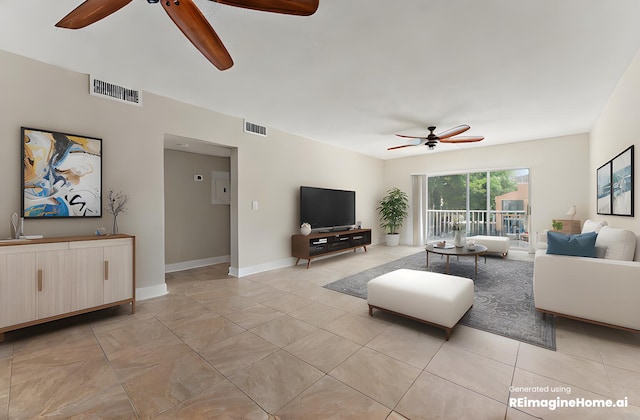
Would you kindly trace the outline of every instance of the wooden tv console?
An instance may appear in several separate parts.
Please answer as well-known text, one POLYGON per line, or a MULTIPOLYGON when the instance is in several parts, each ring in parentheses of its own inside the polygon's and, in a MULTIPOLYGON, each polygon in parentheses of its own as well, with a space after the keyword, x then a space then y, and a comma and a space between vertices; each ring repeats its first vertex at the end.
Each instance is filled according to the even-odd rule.
POLYGON ((354 253, 359 248, 363 248, 366 253, 366 246, 371 244, 371 229, 354 229, 352 230, 340 231, 321 233, 314 233, 307 235, 296 234, 292 236, 292 256, 297 258, 296 266, 302 258, 307 260, 307 269, 309 268, 312 259, 321 257, 354 249, 354 253))

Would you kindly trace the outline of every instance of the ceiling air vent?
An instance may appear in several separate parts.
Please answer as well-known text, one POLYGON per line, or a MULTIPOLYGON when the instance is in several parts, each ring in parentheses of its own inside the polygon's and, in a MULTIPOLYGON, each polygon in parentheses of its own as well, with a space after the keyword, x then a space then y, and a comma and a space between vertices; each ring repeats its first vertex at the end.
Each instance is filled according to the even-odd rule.
POLYGON ((258 125, 245 120, 243 120, 244 126, 244 132, 262 136, 265 137, 267 136, 267 128, 263 126, 258 125))
POLYGON ((109 99, 124 103, 140 106, 142 106, 142 93, 137 90, 128 88, 118 85, 100 80, 90 76, 90 93, 91 95, 109 99))

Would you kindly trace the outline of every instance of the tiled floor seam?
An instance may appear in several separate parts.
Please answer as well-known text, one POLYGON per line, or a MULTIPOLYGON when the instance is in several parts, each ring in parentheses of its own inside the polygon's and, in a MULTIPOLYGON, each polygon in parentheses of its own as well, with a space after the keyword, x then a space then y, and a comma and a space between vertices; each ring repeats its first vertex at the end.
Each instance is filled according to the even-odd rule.
POLYGON ((9 385, 7 390, 8 394, 7 397, 6 418, 9 419, 9 415, 11 404, 11 389, 13 378, 13 367, 14 353, 14 349, 12 345, 10 360, 11 359, 9 370, 9 385))
POLYGON ((329 373, 328 373, 324 376, 328 376, 332 379, 339 382, 343 385, 351 389, 366 398, 374 401, 390 410, 391 413, 395 410, 393 408, 389 407, 384 403, 374 398, 363 393, 363 392, 344 382, 338 378, 334 376, 329 373))
POLYGON ((111 362, 97 336, 92 326, 89 327, 91 333, 96 341, 97 345, 99 346, 103 356, 117 381, 119 386, 127 397, 127 401, 128 400, 137 418, 140 418, 140 415, 132 400, 130 395, 127 391, 117 374, 111 362))
MULTIPOLYGON (((404 392, 395 405, 392 409, 392 413, 394 411, 398 413, 404 417, 409 418, 409 417, 398 410, 398 407, 408 393, 416 383, 420 377, 426 371, 423 369, 421 369, 419 374, 414 379, 411 384, 404 392)), ((437 352, 437 350, 432 357, 433 360, 433 358, 437 352)), ((428 366, 428 362, 425 367, 428 366)))
MULTIPOLYGON (((449 379, 428 371, 426 369, 422 372, 433 376, 434 376, 456 386, 464 389, 485 398, 490 399, 500 404, 506 408, 507 408, 507 404, 492 397, 483 394, 466 386, 457 383, 450 380, 449 379)), ((514 370, 515 372, 515 368, 514 366, 514 370)))
MULTIPOLYGON (((210 366, 228 382, 232 385, 239 391, 258 406, 262 410, 267 414, 271 414, 248 394, 239 387, 225 375, 221 372, 213 365, 198 351, 192 347, 178 336, 174 331, 153 315, 156 320, 173 334, 186 346, 204 362, 210 366)), ((189 400, 184 400, 178 402, 172 406, 161 412, 156 414, 154 417, 158 416, 175 408, 181 404, 189 400)), ((204 388, 201 392, 193 396, 189 399, 192 400, 197 398, 201 395, 208 391, 204 388)), ((250 365, 243 368, 249 368, 256 363, 265 358, 269 356, 267 355, 260 359, 255 361, 250 365)), ((245 329, 245 331, 261 339, 262 338, 251 332, 245 329)), ((226 318, 224 318, 228 321, 234 323, 226 318)), ((224 317, 223 315, 219 314, 219 316, 224 317)), ((140 418, 139 414, 137 418, 140 418)), ((128 398, 130 396, 127 394, 128 398)), ((244 327, 240 327, 244 329, 244 327)), ((235 370, 233 373, 235 374, 235 370)), ((135 411, 135 405, 134 408, 135 411)))

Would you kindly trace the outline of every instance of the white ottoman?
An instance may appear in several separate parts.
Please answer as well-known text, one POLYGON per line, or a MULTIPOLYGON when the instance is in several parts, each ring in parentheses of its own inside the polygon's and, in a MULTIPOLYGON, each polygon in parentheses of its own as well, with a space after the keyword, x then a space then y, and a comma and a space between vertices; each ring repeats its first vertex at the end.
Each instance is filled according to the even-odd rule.
POLYGON ((470 237, 467 239, 472 239, 476 242, 474 243, 483 245, 487 247, 487 252, 497 253, 501 254, 504 259, 507 255, 510 247, 510 240, 508 237, 494 236, 487 236, 479 235, 477 236, 470 237))
POLYGON ((383 310, 445 329, 445 340, 449 339, 452 329, 473 304, 474 296, 474 287, 472 279, 437 273, 404 269, 400 269, 372 279, 367 285, 368 295, 369 315, 372 316, 373 308, 383 310))

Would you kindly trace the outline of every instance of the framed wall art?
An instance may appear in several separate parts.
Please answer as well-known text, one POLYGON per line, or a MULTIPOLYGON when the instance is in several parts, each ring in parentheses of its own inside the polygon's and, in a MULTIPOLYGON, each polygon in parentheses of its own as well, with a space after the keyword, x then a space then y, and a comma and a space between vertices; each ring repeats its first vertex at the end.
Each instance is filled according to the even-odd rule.
POLYGON ((597 214, 610 215, 611 213, 611 162, 609 161, 597 169, 597 214))
POLYGON ((611 187, 612 191, 612 214, 622 216, 634 216, 634 181, 633 177, 634 171, 634 146, 631 146, 611 160, 612 167, 611 171, 612 175, 611 187))
POLYGON ((28 218, 102 217, 102 139, 65 133, 21 127, 22 155, 22 217, 28 218))

